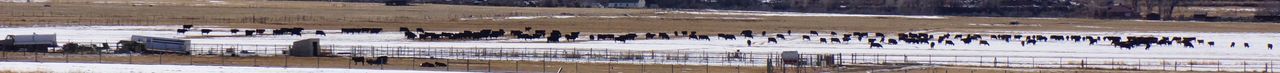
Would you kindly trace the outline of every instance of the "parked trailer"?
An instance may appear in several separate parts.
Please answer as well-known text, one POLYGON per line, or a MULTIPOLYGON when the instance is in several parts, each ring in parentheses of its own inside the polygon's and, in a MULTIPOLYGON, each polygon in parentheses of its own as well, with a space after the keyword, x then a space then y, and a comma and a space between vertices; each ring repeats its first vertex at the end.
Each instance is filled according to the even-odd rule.
POLYGON ((48 47, 57 47, 56 36, 55 34, 34 34, 30 35, 8 35, 6 39, 0 45, 4 46, 3 50, 10 51, 14 51, 37 52, 48 52, 48 47))
POLYGON ((134 41, 145 45, 145 49, 150 52, 167 53, 174 53, 185 54, 190 53, 190 48, 191 44, 189 40, 188 40, 169 38, 158 37, 144 36, 135 35, 131 37, 131 41, 134 41))

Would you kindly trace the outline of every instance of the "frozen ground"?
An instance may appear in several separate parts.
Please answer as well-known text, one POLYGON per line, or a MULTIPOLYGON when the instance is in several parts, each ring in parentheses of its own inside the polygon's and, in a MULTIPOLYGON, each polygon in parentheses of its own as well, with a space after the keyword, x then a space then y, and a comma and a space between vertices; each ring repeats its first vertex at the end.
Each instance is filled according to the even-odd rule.
MULTIPOLYGON (((1266 44, 1280 43, 1280 33, 1213 33, 1191 32, 1041 32, 1019 31, 992 31, 980 33, 926 32, 936 34, 1011 34, 1034 35, 1078 35, 1101 36, 1162 36, 1193 37, 1219 43, 1214 46, 1199 44, 1194 48, 1170 45, 1158 45, 1148 49, 1137 48, 1133 49, 1125 49, 1117 48, 1105 43, 1090 45, 1085 42, 1065 41, 1045 41, 1038 44, 1022 46, 1015 40, 1008 42, 1001 40, 985 39, 991 42, 991 45, 966 44, 956 41, 956 45, 940 45, 931 49, 927 44, 909 44, 887 45, 882 48, 871 48, 864 42, 848 43, 819 43, 816 38, 812 40, 803 40, 798 37, 807 34, 795 33, 776 43, 765 43, 764 37, 750 38, 740 37, 736 40, 727 40, 716 38, 709 40, 691 40, 680 37, 668 40, 656 39, 629 41, 625 43, 610 41, 576 40, 581 42, 563 43, 539 43, 543 39, 531 40, 496 38, 478 41, 434 42, 425 42, 404 39, 403 34, 398 32, 387 32, 380 34, 341 34, 334 30, 325 30, 331 34, 325 36, 315 35, 309 33, 301 36, 281 35, 266 35, 251 37, 218 37, 196 38, 191 36, 212 35, 239 35, 227 32, 225 28, 209 26, 196 27, 200 29, 211 29, 220 30, 209 34, 201 34, 197 32, 189 32, 185 34, 180 34, 172 31, 181 27, 175 26, 61 26, 51 27, 10 27, 0 28, 0 34, 57 34, 60 42, 113 42, 126 39, 132 35, 140 35, 166 37, 185 38, 196 44, 249 44, 272 45, 288 45, 294 41, 309 38, 320 38, 325 45, 374 46, 442 47, 504 48, 532 48, 581 49, 595 49, 651 51, 716 52, 729 52, 737 50, 750 53, 775 53, 783 51, 798 51, 802 53, 817 54, 847 54, 851 53, 866 54, 951 56, 986 56, 1078 58, 1109 58, 1113 61, 1124 61, 1128 58, 1143 58, 1133 60, 1146 61, 1172 59, 1221 60, 1247 60, 1254 63, 1275 61, 1280 60, 1280 50, 1267 49, 1266 44), (1235 47, 1228 47, 1228 42, 1238 42, 1242 45, 1235 47), (1249 42, 1252 47, 1242 47, 1243 42, 1249 42), (754 41, 752 46, 747 46, 747 40, 754 41)), ((956 58, 978 61, 990 60, 993 58, 956 58)), ((835 37, 824 33, 816 37, 835 37)), ((196 47, 213 47, 211 46, 192 46, 196 47)), ((447 32, 445 31, 427 31, 431 32, 447 32)), ((1225 64, 1238 63, 1232 61, 1225 64)))
POLYGON ((5 2, 20 3, 25 3, 40 2, 47 2, 50 0, 0 0, 0 2, 5 2))
POLYGON ((108 64, 86 63, 50 63, 28 62, 0 62, 0 71, 34 72, 72 73, 469 73, 467 72, 455 72, 433 71, 419 71, 397 70, 380 70, 358 69, 342 69, 320 68, 287 68, 265 67, 243 67, 221 66, 201 66, 179 65, 146 65, 124 64, 108 64))

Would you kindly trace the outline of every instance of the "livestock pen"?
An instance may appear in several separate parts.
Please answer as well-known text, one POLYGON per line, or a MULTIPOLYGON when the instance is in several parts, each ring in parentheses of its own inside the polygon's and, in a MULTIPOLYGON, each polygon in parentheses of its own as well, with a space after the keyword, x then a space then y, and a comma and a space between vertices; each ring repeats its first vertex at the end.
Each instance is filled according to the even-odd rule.
MULTIPOLYGON (((934 67, 941 66, 997 68, 1029 68, 1074 69, 1125 70, 1148 71, 1202 71, 1225 72, 1274 72, 1277 59, 1217 58, 1120 57, 1082 57, 1060 56, 993 56, 971 55, 909 55, 862 53, 802 53, 802 64, 781 64, 779 53, 756 53, 729 51, 715 52, 680 50, 620 50, 581 48, 486 48, 464 47, 425 47, 389 46, 326 45, 319 47, 331 57, 292 57, 284 54, 291 45, 229 44, 192 44, 191 54, 140 54, 100 53, 53 53, 3 52, 0 56, 0 61, 31 62, 73 62, 96 63, 159 64, 234 66, 249 66, 295 68, 338 68, 371 69, 424 70, 495 72, 670 72, 714 72, 718 73, 729 72, 765 72, 769 71, 780 72, 794 71, 809 72, 832 72, 842 68, 871 65, 882 66, 934 67), (387 65, 373 65, 351 62, 348 57, 374 57, 376 56, 387 56, 392 58, 387 65), (438 62, 449 64, 449 67, 419 67, 423 62, 428 63, 438 62)), ((107 42, 80 42, 84 43, 109 43, 107 42)), ((119 48, 118 44, 109 47, 119 48)))

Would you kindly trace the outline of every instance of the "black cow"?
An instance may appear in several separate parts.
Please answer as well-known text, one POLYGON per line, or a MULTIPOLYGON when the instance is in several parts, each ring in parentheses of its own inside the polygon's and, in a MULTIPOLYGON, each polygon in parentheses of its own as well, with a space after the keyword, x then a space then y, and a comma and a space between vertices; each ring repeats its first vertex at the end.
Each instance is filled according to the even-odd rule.
POLYGON ((829 40, 833 43, 841 43, 840 39, 841 40, 842 39, 838 38, 829 38, 829 40))
POLYGON ((323 31, 318 30, 314 33, 318 35, 324 36, 327 34, 323 31))
POLYGON ((351 61, 355 62, 357 64, 362 65, 364 64, 366 59, 364 58, 366 57, 351 57, 351 61))
POLYGON ((893 45, 898 44, 898 41, 894 39, 888 39, 884 41, 887 41, 888 44, 893 45))
POLYGON ((868 48, 881 48, 884 46, 882 44, 871 42, 869 42, 869 46, 871 46, 868 48))
POLYGON ((815 35, 815 36, 820 34, 816 31, 810 31, 810 34, 815 35))
POLYGON ((182 28, 185 29, 189 29, 195 27, 192 25, 182 25, 182 28))
POLYGON ((710 37, 707 35, 696 35, 698 39, 709 40, 710 40, 710 37))
POLYGON ((186 29, 177 29, 176 31, 179 33, 184 33, 190 30, 186 29))
POLYGON ((232 33, 237 33, 241 31, 242 30, 236 29, 230 29, 229 31, 232 33))
POLYGON ((1243 46, 1246 48, 1252 47, 1248 44, 1250 43, 1243 43, 1243 46))
POLYGON ((646 39, 653 39, 658 35, 651 33, 645 33, 644 36, 646 39))
POLYGON ((365 62, 369 64, 376 65, 383 65, 388 64, 388 60, 389 61, 387 56, 379 56, 372 60, 366 60, 365 62))
POLYGON ((726 40, 735 40, 736 38, 736 36, 727 34, 717 34, 717 36, 722 38, 726 40))
POLYGON ((573 40, 577 39, 580 35, 580 32, 569 32, 571 33, 567 35, 564 37, 568 40, 573 40))
POLYGON ((413 39, 418 38, 418 35, 412 32, 403 32, 405 36, 409 39, 413 39))
POLYGON ((821 43, 827 43, 827 39, 825 38, 819 38, 821 43))
POLYGON ((985 45, 989 46, 990 44, 987 42, 989 41, 981 40, 978 42, 980 45, 985 45))
POLYGON ((671 39, 671 36, 667 33, 659 33, 658 36, 659 38, 664 39, 671 39))
POLYGON ((256 32, 258 31, 254 31, 250 30, 249 31, 245 31, 245 35, 248 36, 253 36, 255 33, 256 32))
POLYGON ((776 38, 769 38, 768 37, 767 42, 772 43, 777 43, 778 42, 776 38))
POLYGON ((267 30, 265 29, 255 29, 254 31, 258 32, 255 34, 261 34, 259 35, 266 33, 267 30))
POLYGON ((802 35, 802 39, 809 40, 810 40, 810 36, 806 35, 802 35))
POLYGON ((785 41, 786 37, 784 35, 780 34, 776 34, 775 37, 780 39, 784 39, 785 41))
POLYGON ((199 31, 203 34, 207 34, 213 31, 214 30, 208 29, 202 29, 199 31))
POLYGON ((563 37, 561 32, 557 30, 553 30, 546 39, 547 39, 548 43, 560 42, 559 41, 559 40, 562 36, 563 37))
POLYGON ((1184 48, 1185 47, 1192 48, 1196 47, 1191 43, 1183 43, 1184 48))

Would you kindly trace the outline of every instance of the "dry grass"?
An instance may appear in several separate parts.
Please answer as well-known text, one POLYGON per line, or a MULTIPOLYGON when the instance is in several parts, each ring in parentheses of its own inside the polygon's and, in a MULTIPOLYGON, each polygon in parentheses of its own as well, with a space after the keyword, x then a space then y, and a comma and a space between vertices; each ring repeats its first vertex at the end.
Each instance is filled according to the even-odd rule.
POLYGON ((370 69, 413 70, 452 71, 487 72, 553 72, 559 70, 565 73, 608 73, 612 72, 633 73, 668 73, 673 72, 680 73, 703 72, 710 72, 723 73, 727 72, 758 73, 765 71, 763 67, 745 66, 721 66, 687 65, 649 64, 598 63, 582 62, 526 61, 484 60, 448 59, 422 59, 400 58, 391 58, 389 64, 380 66, 372 65, 364 65, 352 63, 348 58, 340 57, 285 57, 281 56, 271 57, 232 57, 208 56, 153 55, 133 56, 116 56, 104 55, 102 56, 90 54, 78 55, 69 55, 65 56, 60 54, 44 53, 34 53, 4 52, 5 57, 0 57, 0 61, 28 61, 53 62, 107 63, 138 64, 192 65, 233 66, 270 67, 315 68, 337 68, 370 69), (418 67, 419 64, 424 62, 440 62, 447 63, 449 67, 418 67))
POLYGON ((734 32, 746 29, 761 31, 781 32, 787 30, 801 31, 816 30, 845 31, 897 32, 927 30, 968 32, 981 31, 1183 31, 1206 32, 1271 32, 1280 31, 1268 27, 1280 27, 1278 23, 1212 23, 1190 22, 1145 22, 1125 20, 1060 19, 991 18, 981 17, 950 17, 946 19, 922 19, 859 17, 757 17, 764 19, 760 21, 667 19, 637 18, 617 18, 613 19, 597 18, 542 19, 522 20, 484 20, 462 21, 456 19, 470 16, 483 17, 554 15, 562 13, 569 13, 587 16, 616 16, 627 14, 642 16, 683 17, 755 17, 746 16, 691 15, 683 14, 658 14, 652 9, 563 8, 496 7, 424 4, 417 6, 381 6, 376 3, 352 3, 318 2, 236 0, 227 0, 227 4, 198 6, 200 0, 165 0, 159 2, 174 1, 172 5, 142 6, 134 6, 128 3, 91 3, 97 0, 61 0, 53 3, 0 3, 0 19, 0 23, 19 25, 44 24, 81 25, 125 24, 138 25, 176 25, 181 24, 212 25, 253 28, 300 27, 328 29, 348 27, 421 27, 430 30, 441 30, 445 31, 489 29, 517 29, 525 27, 532 27, 540 29, 557 29, 565 31, 610 32, 666 32, 686 30, 708 32, 734 32), (984 24, 1007 23, 1011 21, 1017 21, 1040 26, 981 26, 969 24, 984 24), (52 4, 54 7, 40 7, 45 4, 52 4))

